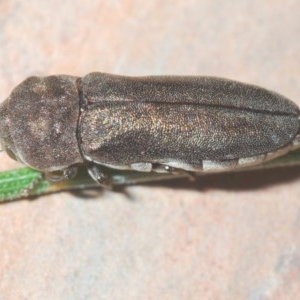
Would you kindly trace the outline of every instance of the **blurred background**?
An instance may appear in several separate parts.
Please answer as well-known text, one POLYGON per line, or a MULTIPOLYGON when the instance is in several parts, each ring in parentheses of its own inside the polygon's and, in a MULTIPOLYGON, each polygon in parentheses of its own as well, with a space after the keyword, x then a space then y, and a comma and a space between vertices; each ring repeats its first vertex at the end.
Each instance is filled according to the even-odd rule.
MULTIPOLYGON (((24 200, 0 206, 0 299, 298 299, 300 295, 300 221, 299 217, 300 191, 300 168, 287 168, 268 171, 204 176, 193 183, 183 180, 128 187, 124 192, 98 191, 94 197, 86 197, 82 194, 62 193, 41 197, 34 200, 24 200)), ((132 75, 214 75, 256 84, 279 92, 300 105, 300 2, 295 0, 277 1, 263 0, 181 0, 166 1, 110 0, 40 1, 0 0, 0 88, 3 101, 15 86, 30 75, 69 74, 79 76, 95 71, 132 75)), ((19 166, 4 154, 0 156, 1 171, 19 166)))

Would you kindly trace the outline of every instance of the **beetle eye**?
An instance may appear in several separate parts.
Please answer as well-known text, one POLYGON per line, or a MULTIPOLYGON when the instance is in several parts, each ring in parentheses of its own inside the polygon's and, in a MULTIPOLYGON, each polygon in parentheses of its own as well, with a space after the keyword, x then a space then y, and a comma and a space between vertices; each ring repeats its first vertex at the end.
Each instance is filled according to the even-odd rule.
MULTIPOLYGON (((8 155, 8 156, 17 161, 18 160, 12 150, 8 148, 5 149, 5 150, 8 155)), ((3 149, 0 150, 3 151, 3 149)))

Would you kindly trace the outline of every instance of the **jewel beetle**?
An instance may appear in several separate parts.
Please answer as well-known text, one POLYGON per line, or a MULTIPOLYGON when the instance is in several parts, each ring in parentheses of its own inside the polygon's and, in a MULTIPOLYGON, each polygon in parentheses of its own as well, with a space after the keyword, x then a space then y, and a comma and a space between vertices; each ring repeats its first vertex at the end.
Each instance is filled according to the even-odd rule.
POLYGON ((143 172, 187 172, 191 173, 228 171, 237 168, 256 165, 284 154, 299 147, 299 110, 296 104, 279 94, 257 86, 220 78, 195 76, 160 76, 134 77, 114 75, 103 73, 92 73, 82 77, 59 75, 44 77, 30 77, 18 85, 0 106, 0 140, 2 148, 13 158, 33 168, 44 172, 50 180, 63 180, 75 176, 78 166, 85 164, 92 178, 104 186, 110 186, 110 178, 104 171, 105 167, 121 170, 133 170, 143 172))

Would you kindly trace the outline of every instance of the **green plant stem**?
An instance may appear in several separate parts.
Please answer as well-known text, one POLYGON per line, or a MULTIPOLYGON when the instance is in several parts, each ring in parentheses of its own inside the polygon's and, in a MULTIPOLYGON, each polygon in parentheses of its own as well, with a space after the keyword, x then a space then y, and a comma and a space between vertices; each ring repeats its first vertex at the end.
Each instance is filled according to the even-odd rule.
MULTIPOLYGON (((70 180, 56 183, 47 181, 42 173, 27 167, 0 173, 0 203, 12 201, 32 196, 36 196, 66 190, 93 188, 100 187, 97 183, 92 180, 84 168, 80 168, 77 176, 70 180)), ((185 173, 175 174, 146 173, 131 171, 122 171, 110 169, 105 169, 112 181, 113 186, 138 184, 147 182, 186 177, 190 174, 185 173)), ((234 170, 234 172, 240 172, 245 171, 267 169, 300 165, 300 151, 294 151, 284 156, 263 164, 249 168, 243 168, 234 170)), ((199 173, 199 175, 203 176, 208 173, 199 173)))

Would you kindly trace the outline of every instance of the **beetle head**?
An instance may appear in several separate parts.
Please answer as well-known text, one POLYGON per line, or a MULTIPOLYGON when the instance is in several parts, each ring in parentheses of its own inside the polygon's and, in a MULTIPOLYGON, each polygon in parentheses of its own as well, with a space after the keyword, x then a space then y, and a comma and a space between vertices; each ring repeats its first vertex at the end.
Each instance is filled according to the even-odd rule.
POLYGON ((11 94, 0 106, 0 140, 2 148, 13 158, 22 162, 29 166, 39 170, 47 172, 60 170, 75 164, 82 162, 76 134, 79 115, 79 98, 76 83, 77 78, 69 76, 59 75, 61 76, 37 77, 31 77, 25 80, 14 89, 11 94))

